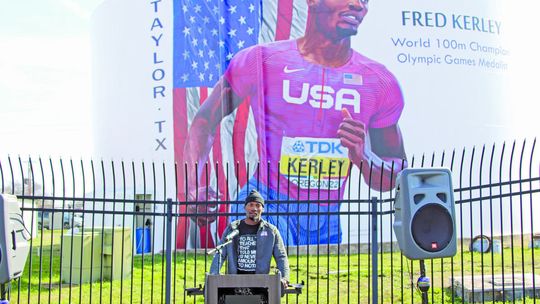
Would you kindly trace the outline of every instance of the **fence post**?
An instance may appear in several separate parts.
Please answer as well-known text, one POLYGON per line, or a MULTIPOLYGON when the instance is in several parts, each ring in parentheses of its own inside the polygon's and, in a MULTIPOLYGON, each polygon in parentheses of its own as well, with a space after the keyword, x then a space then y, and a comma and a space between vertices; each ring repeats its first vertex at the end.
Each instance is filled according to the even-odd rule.
POLYGON ((171 303, 171 292, 172 284, 171 286, 172 272, 172 226, 173 228, 172 221, 172 209, 173 205, 172 203, 172 199, 168 198, 167 201, 167 211, 166 234, 166 290, 165 303, 171 303))
POLYGON ((371 197, 371 210, 372 232, 372 236, 371 240, 372 244, 372 249, 371 253, 372 257, 372 265, 373 269, 372 274, 372 304, 378 304, 378 243, 377 228, 378 224, 377 219, 377 207, 378 199, 375 197, 371 197))

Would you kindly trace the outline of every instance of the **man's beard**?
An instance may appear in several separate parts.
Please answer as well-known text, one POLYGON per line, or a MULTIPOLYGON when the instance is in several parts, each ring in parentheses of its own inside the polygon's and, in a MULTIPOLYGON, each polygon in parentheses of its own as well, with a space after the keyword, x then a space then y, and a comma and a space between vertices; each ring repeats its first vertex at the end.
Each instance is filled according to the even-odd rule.
POLYGON ((336 26, 336 32, 339 38, 344 38, 356 35, 358 33, 358 29, 357 28, 351 29, 353 28, 343 28, 338 26, 337 28, 336 26))
POLYGON ((260 220, 261 216, 257 214, 251 215, 253 214, 249 214, 248 217, 253 221, 258 222, 260 220))

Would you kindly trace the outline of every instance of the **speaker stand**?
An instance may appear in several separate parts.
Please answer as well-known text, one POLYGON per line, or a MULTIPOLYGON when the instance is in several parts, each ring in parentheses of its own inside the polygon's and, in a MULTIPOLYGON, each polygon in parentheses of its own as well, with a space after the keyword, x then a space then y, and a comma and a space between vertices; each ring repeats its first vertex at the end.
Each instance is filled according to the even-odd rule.
POLYGON ((0 284, 0 304, 9 304, 9 302, 7 299, 9 293, 10 291, 11 285, 9 282, 6 284, 0 284))
POLYGON ((420 290, 422 293, 422 304, 429 304, 428 299, 428 291, 430 287, 430 280, 427 276, 426 278, 425 269, 425 264, 424 260, 420 260, 420 277, 419 277, 417 282, 417 286, 420 290))

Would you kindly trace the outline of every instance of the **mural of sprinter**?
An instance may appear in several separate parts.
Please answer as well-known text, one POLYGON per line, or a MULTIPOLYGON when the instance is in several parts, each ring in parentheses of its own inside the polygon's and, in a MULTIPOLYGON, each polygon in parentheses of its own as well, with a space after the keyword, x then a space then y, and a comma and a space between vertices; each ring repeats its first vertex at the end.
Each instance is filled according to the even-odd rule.
MULTIPOLYGON (((338 215, 295 215, 296 212, 339 212, 340 205, 334 201, 342 198, 351 165, 359 166, 363 162, 363 177, 374 190, 391 190, 396 174, 406 165, 403 141, 398 125, 398 121, 404 106, 403 96, 397 80, 383 65, 363 56, 351 48, 351 36, 356 35, 358 27, 368 12, 368 0, 307 0, 309 15, 304 36, 298 39, 256 45, 242 50, 232 59, 228 68, 194 118, 190 128, 184 152, 186 163, 205 163, 213 143, 213 134, 223 118, 232 112, 248 97, 258 138, 259 158, 262 165, 240 192, 237 199, 241 203, 232 206, 230 212, 243 214, 243 200, 251 189, 258 189, 267 202, 267 213, 287 213, 288 215, 267 215, 266 219, 279 228, 286 244, 291 245, 341 243, 341 229, 338 215), (301 203, 307 199, 320 201, 316 204, 301 203), (370 164, 374 168, 369 178, 370 164)), ((195 176, 193 165, 189 175, 195 176)), ((188 197, 195 197, 196 193, 188 193, 188 197)))

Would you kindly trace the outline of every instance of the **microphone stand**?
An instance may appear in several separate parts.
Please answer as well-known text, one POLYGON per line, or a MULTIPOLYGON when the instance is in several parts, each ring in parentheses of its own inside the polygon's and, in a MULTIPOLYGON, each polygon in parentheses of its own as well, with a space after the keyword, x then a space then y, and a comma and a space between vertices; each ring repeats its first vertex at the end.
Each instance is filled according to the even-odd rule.
POLYGON ((218 274, 220 274, 220 270, 222 265, 222 257, 221 252, 222 248, 226 246, 231 243, 232 243, 233 239, 233 237, 225 242, 217 246, 213 249, 207 252, 209 253, 206 254, 210 255, 214 254, 214 253, 219 255, 218 260, 218 274))

